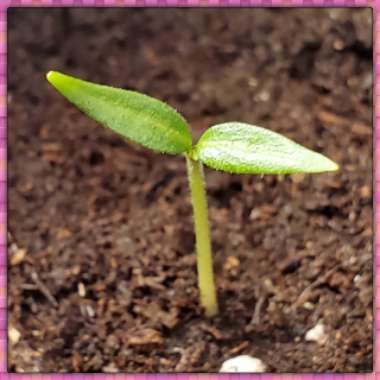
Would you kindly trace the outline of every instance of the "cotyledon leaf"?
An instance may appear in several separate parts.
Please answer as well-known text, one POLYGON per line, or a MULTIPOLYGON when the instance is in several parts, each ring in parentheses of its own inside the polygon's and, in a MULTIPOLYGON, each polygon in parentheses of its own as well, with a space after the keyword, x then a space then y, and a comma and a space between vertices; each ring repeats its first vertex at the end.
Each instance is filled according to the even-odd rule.
POLYGON ((132 91, 92 83, 57 72, 51 71, 47 74, 48 81, 65 97, 82 111, 95 120, 130 140, 156 151, 175 154, 185 153, 191 150, 192 144, 192 137, 186 121, 176 110, 160 100, 132 91))
POLYGON ((211 127, 202 135, 193 152, 193 158, 198 160, 212 168, 228 172, 242 174, 280 174, 303 173, 315 173, 339 170, 338 165, 323 155, 312 151, 277 133, 264 128, 243 123, 235 122, 228 122, 211 127))

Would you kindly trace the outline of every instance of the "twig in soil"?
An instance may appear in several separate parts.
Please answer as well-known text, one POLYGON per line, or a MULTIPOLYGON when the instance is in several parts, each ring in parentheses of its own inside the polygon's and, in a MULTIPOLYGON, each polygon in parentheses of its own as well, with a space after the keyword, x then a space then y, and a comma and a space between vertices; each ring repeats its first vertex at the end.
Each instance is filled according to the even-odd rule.
POLYGON ((219 340, 219 341, 223 339, 223 335, 222 332, 215 327, 208 325, 203 324, 202 326, 201 324, 201 328, 205 331, 212 335, 212 336, 215 340, 219 340))
POLYGON ((36 272, 32 272, 31 275, 31 277, 33 281, 37 287, 41 292, 54 307, 58 307, 58 303, 55 298, 51 293, 49 289, 45 286, 39 278, 38 274, 36 272))
POLYGON ((23 284, 21 284, 20 287, 21 289, 26 290, 37 290, 38 288, 35 284, 31 284, 25 283, 23 284))
POLYGON ((242 343, 237 346, 234 347, 228 351, 228 355, 235 355, 242 352, 247 346, 248 348, 249 342, 247 341, 243 341, 242 343))
POLYGON ((255 308, 252 320, 251 321, 252 324, 254 325, 258 325, 260 321, 260 316, 262 308, 263 305, 267 297, 263 296, 261 297, 260 297, 255 306, 255 308))
POLYGON ((181 372, 186 370, 189 366, 193 366, 197 365, 202 355, 205 350, 206 346, 204 342, 200 342, 200 343, 195 350, 191 348, 186 348, 188 349, 184 350, 182 355, 178 363, 175 368, 175 372, 181 372))
POLYGON ((339 267, 335 266, 327 272, 326 272, 324 276, 318 278, 312 283, 304 289, 294 304, 295 308, 299 307, 309 300, 312 290, 321 285, 325 283, 331 274, 335 272, 338 268, 339 267))

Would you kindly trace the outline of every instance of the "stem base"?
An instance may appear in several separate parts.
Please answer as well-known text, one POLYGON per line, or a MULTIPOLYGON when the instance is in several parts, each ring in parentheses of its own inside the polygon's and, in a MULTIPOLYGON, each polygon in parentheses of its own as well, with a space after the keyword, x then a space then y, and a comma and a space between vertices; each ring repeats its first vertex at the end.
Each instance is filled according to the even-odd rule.
POLYGON ((187 157, 187 165, 188 173, 194 217, 194 222, 196 242, 198 281, 201 305, 204 307, 206 316, 211 317, 218 313, 218 306, 214 281, 211 246, 209 231, 208 216, 208 212, 202 163, 187 157))

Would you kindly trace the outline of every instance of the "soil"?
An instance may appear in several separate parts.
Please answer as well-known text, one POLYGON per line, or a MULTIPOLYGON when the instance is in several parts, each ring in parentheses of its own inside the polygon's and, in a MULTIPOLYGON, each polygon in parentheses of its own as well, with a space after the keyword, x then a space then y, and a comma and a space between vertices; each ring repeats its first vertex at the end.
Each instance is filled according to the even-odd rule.
POLYGON ((8 238, 9 372, 217 372, 225 359, 244 354, 260 358, 271 372, 362 372, 372 370, 373 347, 372 276, 372 12, 368 9, 20 9, 9 10, 8 39, 8 238), (340 172, 316 175, 266 176, 238 176, 206 169, 208 197, 220 315, 206 320, 199 305, 191 208, 184 158, 166 155, 159 156, 130 143, 88 119, 55 92, 43 77, 52 68, 92 81, 140 91, 167 101, 178 109, 191 123, 195 141, 208 126, 224 121, 238 120, 270 128, 330 157, 341 165, 340 172), (319 323, 324 325, 326 337, 320 343, 304 339, 307 332, 319 323))

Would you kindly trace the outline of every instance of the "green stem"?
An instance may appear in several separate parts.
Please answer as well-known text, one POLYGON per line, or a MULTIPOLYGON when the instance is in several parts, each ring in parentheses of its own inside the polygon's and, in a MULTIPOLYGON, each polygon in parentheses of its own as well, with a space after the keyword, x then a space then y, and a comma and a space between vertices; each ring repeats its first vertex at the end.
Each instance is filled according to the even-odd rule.
POLYGON ((215 288, 213 271, 211 245, 209 233, 207 201, 206 197, 204 180, 202 163, 187 157, 187 165, 189 182, 190 186, 193 209, 196 243, 197 259, 198 281, 200 296, 200 301, 205 310, 206 316, 210 317, 218 314, 218 307, 215 288))

